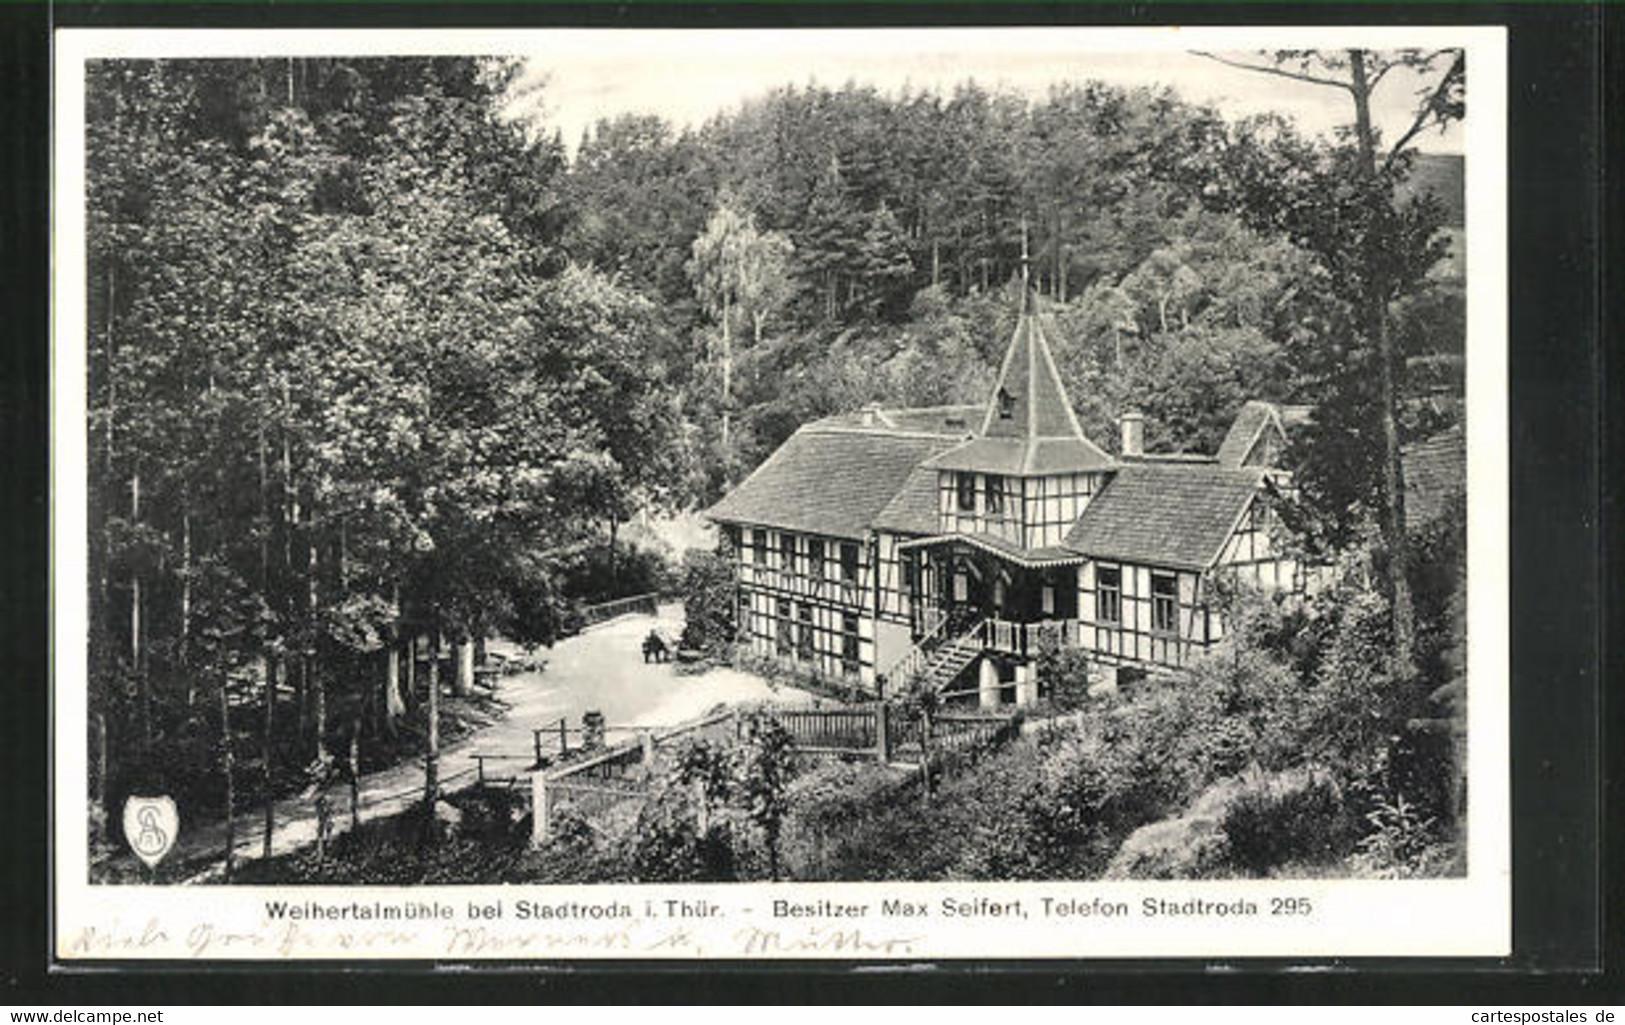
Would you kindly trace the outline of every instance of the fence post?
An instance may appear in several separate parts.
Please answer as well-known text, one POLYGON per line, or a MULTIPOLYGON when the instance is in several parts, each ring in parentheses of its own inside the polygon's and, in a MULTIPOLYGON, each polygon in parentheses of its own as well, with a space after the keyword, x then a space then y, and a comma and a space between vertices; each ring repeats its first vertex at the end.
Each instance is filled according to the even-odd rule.
POLYGON ((645 729, 640 732, 640 741, 643 773, 646 778, 652 774, 655 751, 653 736, 651 730, 645 729))
POLYGON ((561 758, 568 753, 568 728, 567 719, 561 715, 558 726, 560 743, 560 754, 561 758))
POLYGON ((541 736, 542 732, 539 728, 533 729, 533 742, 535 758, 535 766, 541 767, 543 757, 541 736))
POLYGON ((883 764, 890 762, 890 753, 888 719, 888 708, 885 702, 875 702, 874 709, 876 732, 876 755, 879 761, 883 764))
POLYGON ((548 790, 545 772, 537 771, 532 777, 533 815, 532 846, 541 845, 549 838, 548 790))

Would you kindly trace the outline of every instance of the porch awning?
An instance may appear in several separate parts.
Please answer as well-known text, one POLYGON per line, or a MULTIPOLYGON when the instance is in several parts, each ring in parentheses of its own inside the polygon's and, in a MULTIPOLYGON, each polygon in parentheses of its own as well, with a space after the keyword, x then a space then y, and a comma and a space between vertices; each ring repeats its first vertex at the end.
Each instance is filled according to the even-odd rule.
POLYGON ((998 536, 990 534, 951 533, 912 539, 898 543, 899 549, 928 548, 961 543, 974 547, 1027 568, 1044 568, 1080 564, 1088 560, 1086 555, 1071 549, 1054 546, 1034 549, 1023 548, 998 536))

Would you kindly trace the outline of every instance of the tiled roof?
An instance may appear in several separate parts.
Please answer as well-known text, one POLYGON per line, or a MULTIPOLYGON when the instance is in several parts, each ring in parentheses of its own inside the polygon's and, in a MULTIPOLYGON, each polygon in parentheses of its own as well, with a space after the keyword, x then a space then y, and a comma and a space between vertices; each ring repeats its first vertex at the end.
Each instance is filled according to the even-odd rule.
POLYGON ((938 472, 922 466, 914 469, 905 480, 902 487, 876 517, 873 525, 876 529, 906 534, 932 534, 939 528, 938 472))
POLYGON ((1249 401, 1244 404, 1220 445, 1217 455, 1220 465, 1232 468, 1242 466, 1264 428, 1273 423, 1278 423, 1275 407, 1269 403, 1258 401, 1249 401))
POLYGON ((985 414, 985 405, 978 404, 899 408, 878 407, 833 415, 816 422, 816 426, 833 426, 887 428, 908 432, 940 433, 946 436, 967 436, 980 425, 985 414))
POLYGON ((1065 539, 1068 546, 1091 556, 1178 568, 1205 569, 1215 561, 1249 500, 1257 492, 1262 473, 1197 464, 1130 463, 1123 465, 1085 509, 1065 539))
POLYGON ((1418 526, 1431 521, 1446 511, 1452 498, 1465 489, 1465 437, 1459 425, 1423 442, 1407 446, 1402 453, 1402 466, 1405 484, 1406 521, 1410 526, 1418 526))
POLYGON ((818 424, 801 428, 742 482, 705 513, 710 519, 848 538, 863 538, 879 513, 889 504, 922 461, 953 442, 941 435, 880 429, 867 430, 818 424))
POLYGON ((977 436, 934 464, 933 468, 1015 475, 1049 474, 1086 471, 1113 465, 1111 456, 1085 437, 1068 399, 1037 314, 1025 305, 1003 359, 993 392, 972 425, 977 436), (1007 405, 1010 415, 1002 415, 1007 405))
POLYGON ((1007 475, 1034 475, 1092 471, 1110 467, 1113 463, 1110 456, 1085 439, 1077 437, 1021 439, 998 437, 970 439, 928 461, 927 466, 933 469, 973 471, 1007 475))
POLYGON ((984 532, 942 534, 903 543, 903 547, 928 547, 940 544, 964 543, 987 550, 1023 565, 1037 567, 1065 564, 1075 564, 1084 561, 1084 555, 1065 546, 1048 546, 1037 548, 1024 548, 1000 536, 984 532))

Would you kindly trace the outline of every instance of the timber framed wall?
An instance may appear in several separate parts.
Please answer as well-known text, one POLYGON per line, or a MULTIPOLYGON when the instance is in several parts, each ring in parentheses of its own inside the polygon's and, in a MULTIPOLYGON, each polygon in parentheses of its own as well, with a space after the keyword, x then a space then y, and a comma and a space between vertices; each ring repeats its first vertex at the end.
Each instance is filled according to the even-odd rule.
POLYGON ((1201 575, 1195 571, 1160 568, 1147 565, 1100 560, 1086 563, 1078 571, 1079 647, 1106 662, 1114 664, 1140 663, 1173 667, 1185 666, 1213 640, 1212 617, 1202 596, 1201 575), (1117 587, 1110 586, 1114 573, 1117 587), (1117 618, 1111 619, 1114 604, 1117 618))
POLYGON ((875 579, 869 544, 856 540, 754 527, 741 527, 735 565, 739 587, 738 632, 740 641, 759 653, 777 657, 832 677, 855 677, 872 684, 875 670, 874 591, 875 579))
POLYGON ((1258 494, 1250 502, 1222 549, 1217 565, 1234 574, 1235 578, 1271 590, 1301 593, 1307 588, 1309 572, 1303 563, 1285 550, 1279 538, 1284 528, 1267 498, 1258 494))
POLYGON ((1094 473, 1076 473, 1029 478, 1022 481, 1023 521, 1027 526, 1026 548, 1039 548, 1060 545, 1101 484, 1101 475, 1094 473))
POLYGON ((943 471, 938 474, 939 529, 943 533, 988 534, 1028 549, 1059 545, 1102 483, 1100 473, 1078 473, 1031 477, 1005 476, 965 471, 943 471))

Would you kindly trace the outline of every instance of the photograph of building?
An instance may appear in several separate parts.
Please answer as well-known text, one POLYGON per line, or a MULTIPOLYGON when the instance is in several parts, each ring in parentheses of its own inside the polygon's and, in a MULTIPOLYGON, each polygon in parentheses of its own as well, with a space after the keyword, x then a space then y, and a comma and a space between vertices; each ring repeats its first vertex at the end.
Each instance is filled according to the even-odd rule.
POLYGON ((1125 411, 1116 456, 1094 443, 1080 428, 1049 348, 1038 303, 1026 285, 1022 310, 986 405, 909 409, 869 408, 807 424, 707 513, 724 527, 736 555, 740 633, 757 650, 859 680, 871 692, 927 679, 941 691, 972 689, 981 705, 1034 704, 1045 691, 1033 665, 1043 639, 1087 652, 1104 680, 1184 665, 1224 636, 1208 594, 1224 575, 1274 590, 1303 591, 1312 569, 1292 549, 1271 512, 1271 492, 1291 485, 1277 461, 1296 410, 1256 401, 1244 405, 1216 454, 1151 454, 1144 447, 1144 417, 1125 411))

